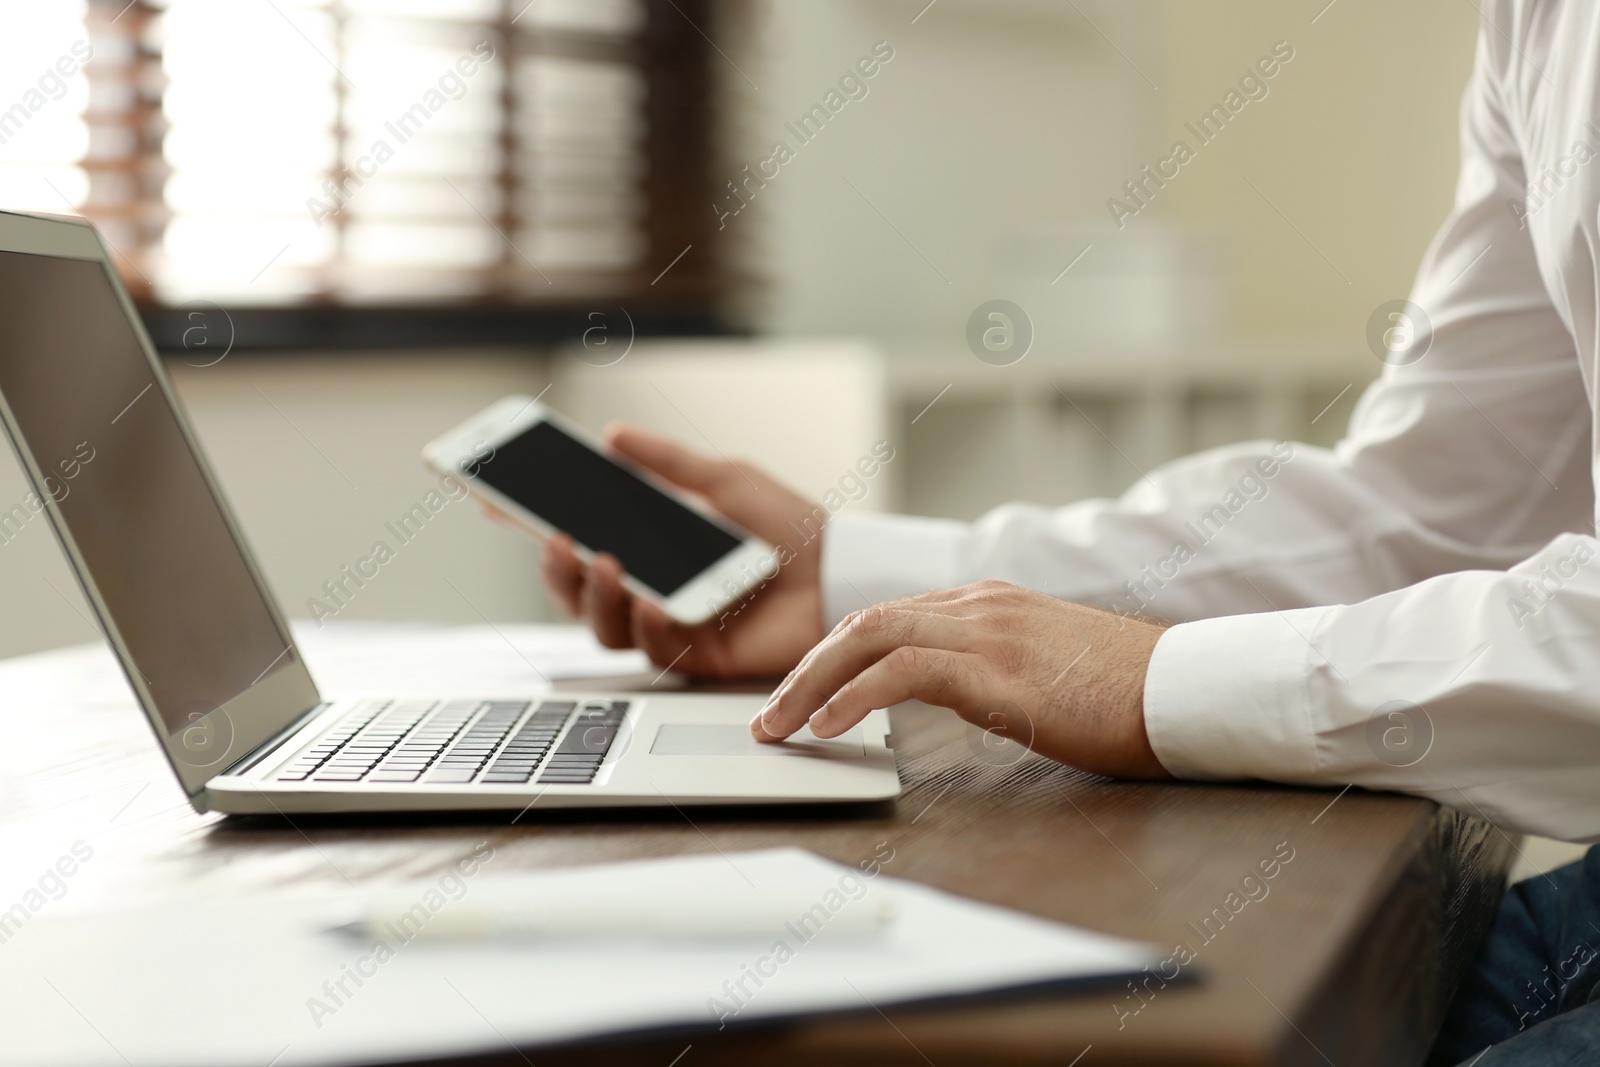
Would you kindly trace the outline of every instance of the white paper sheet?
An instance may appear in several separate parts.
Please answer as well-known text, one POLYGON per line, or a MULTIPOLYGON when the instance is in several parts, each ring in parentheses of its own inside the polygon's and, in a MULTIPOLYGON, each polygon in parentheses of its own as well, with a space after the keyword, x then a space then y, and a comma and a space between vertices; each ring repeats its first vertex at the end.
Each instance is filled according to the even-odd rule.
POLYGON ((367 898, 395 899, 396 887, 332 898, 288 895, 173 901, 138 910, 37 916, 0 947, 0 1004, 4 1004, 0 1063, 37 1065, 154 1063, 216 1067, 362 1062, 528 1046, 610 1032, 688 1024, 708 1025, 809 1012, 864 1010, 904 1001, 980 992, 1038 982, 1129 975, 1158 958, 1147 947, 962 899, 911 882, 836 864, 799 849, 776 849, 591 866, 532 875, 497 871, 491 855, 466 876, 400 887, 422 907, 417 922, 452 906, 475 906, 532 892, 584 895, 714 888, 718 892, 810 891, 822 911, 776 927, 768 937, 692 942, 613 939, 485 945, 388 938, 383 948, 325 932, 367 898), (860 939, 827 932, 826 919, 890 889, 899 913, 883 934, 860 939))

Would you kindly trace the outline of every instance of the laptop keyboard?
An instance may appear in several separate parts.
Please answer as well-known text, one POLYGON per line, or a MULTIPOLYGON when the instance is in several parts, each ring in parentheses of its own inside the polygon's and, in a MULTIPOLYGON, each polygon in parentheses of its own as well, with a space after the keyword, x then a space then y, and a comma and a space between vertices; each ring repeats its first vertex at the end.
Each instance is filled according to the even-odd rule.
POLYGON ((467 784, 527 784, 537 771, 539 784, 580 785, 592 783, 623 724, 629 706, 627 701, 594 701, 580 705, 574 701, 471 701, 375 701, 359 706, 277 773, 277 781, 292 782, 467 784), (571 722, 559 747, 551 747, 571 722))

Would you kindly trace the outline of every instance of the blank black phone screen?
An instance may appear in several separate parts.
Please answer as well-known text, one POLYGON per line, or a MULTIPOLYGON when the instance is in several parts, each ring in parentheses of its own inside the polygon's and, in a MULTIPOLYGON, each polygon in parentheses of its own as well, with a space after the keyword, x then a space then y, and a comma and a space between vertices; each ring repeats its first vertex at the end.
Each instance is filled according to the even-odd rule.
POLYGON ((497 446, 491 456, 463 467, 463 473, 487 484, 590 550, 614 554, 628 574, 666 598, 741 545, 741 540, 551 424, 541 421, 520 435, 497 446))

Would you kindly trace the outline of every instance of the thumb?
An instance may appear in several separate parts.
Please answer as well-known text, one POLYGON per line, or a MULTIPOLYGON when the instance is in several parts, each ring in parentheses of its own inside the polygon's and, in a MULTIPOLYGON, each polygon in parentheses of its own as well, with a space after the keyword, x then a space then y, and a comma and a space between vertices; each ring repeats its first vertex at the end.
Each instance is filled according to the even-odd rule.
POLYGON ((607 427, 604 436, 607 446, 621 456, 678 486, 710 498, 732 473, 729 461, 694 451, 667 437, 624 424, 614 424, 607 427))
MULTIPOLYGON (((707 633, 698 633, 671 620, 660 607, 643 598, 635 598, 631 620, 631 634, 635 646, 644 651, 652 662, 664 668, 673 667, 689 675, 702 676, 716 676, 728 673, 719 655, 721 643, 707 633)), ((722 623, 716 622, 705 625, 720 629, 722 623)))
POLYGON ((669 482, 703 497, 721 514, 767 540, 780 536, 785 521, 819 510, 766 473, 750 465, 694 451, 669 438, 622 424, 607 428, 605 441, 616 453, 669 482))

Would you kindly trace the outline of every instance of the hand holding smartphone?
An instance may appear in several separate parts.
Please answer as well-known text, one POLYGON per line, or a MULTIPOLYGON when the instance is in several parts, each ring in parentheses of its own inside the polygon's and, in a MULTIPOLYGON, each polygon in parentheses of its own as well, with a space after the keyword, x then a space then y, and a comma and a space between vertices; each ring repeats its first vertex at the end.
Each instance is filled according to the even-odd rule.
POLYGON ((604 551, 622 562, 624 586, 633 594, 655 601, 672 620, 687 625, 703 623, 730 607, 772 574, 777 562, 769 545, 701 507, 654 476, 606 454, 598 444, 547 407, 526 396, 508 396, 427 445, 423 457, 433 469, 460 477, 469 491, 542 539, 558 531, 569 534, 585 562, 604 551))

